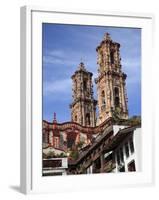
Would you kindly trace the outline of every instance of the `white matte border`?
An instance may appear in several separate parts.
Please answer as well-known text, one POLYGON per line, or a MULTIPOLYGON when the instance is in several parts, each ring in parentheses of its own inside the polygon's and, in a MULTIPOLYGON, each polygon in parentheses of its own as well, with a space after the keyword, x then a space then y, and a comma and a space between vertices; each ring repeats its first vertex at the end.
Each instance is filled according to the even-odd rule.
POLYGON ((30 79, 25 83, 32 86, 26 89, 29 95, 26 104, 31 96, 31 105, 29 104, 32 110, 30 114, 28 113, 27 117, 32 116, 31 121, 31 131, 26 133, 30 135, 28 136, 26 152, 32 151, 31 152, 27 159, 28 181, 26 181, 27 186, 26 193, 47 192, 78 191, 99 188, 103 188, 121 186, 128 186, 132 185, 134 186, 152 183, 152 171, 153 159, 152 136, 154 131, 152 119, 153 119, 152 112, 152 76, 149 69, 152 64, 151 55, 152 57, 152 16, 148 15, 140 15, 119 13, 117 14, 109 12, 97 12, 95 11, 91 13, 86 10, 84 14, 80 11, 67 13, 64 10, 60 12, 50 9, 27 7, 26 10, 29 21, 27 25, 28 27, 26 36, 28 47, 27 49, 31 57, 27 56, 26 67, 30 73, 30 79), (77 175, 50 177, 42 177, 42 23, 56 23, 69 24, 92 25, 110 26, 140 28, 142 29, 142 145, 142 165, 143 167, 142 172, 128 173, 82 175, 77 175), (32 65, 29 65, 30 61, 32 65))

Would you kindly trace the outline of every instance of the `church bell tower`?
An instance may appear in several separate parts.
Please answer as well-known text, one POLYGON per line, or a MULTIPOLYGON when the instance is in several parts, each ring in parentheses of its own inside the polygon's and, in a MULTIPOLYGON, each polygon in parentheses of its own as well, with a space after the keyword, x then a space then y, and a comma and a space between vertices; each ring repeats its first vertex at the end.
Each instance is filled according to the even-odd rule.
POLYGON ((73 103, 70 105, 71 111, 71 117, 73 122, 76 122, 82 125, 83 126, 91 127, 95 127, 96 125, 96 106, 97 102, 93 97, 93 92, 92 73, 87 71, 85 67, 83 62, 81 62, 77 70, 72 76, 73 88, 72 87, 73 96, 72 94, 73 99, 73 103))
POLYGON ((121 60, 120 55, 120 44, 113 41, 108 33, 104 34, 104 38, 96 49, 98 57, 97 62, 98 66, 98 76, 95 80, 96 85, 97 83, 98 105, 99 113, 98 120, 98 124, 102 123, 103 122, 110 117, 116 116, 120 119, 127 119, 128 117, 127 98, 125 82, 126 78, 126 74, 122 72, 121 60))

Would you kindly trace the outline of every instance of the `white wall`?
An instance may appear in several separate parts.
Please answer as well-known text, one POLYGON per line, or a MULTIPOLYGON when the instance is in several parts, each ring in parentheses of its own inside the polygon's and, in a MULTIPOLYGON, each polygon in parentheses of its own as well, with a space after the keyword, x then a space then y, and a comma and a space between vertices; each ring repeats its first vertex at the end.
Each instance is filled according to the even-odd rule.
MULTIPOLYGON (((157 4, 158 0, 130 0, 132 1, 124 0, 51 0, 1 0, 0 15, 0 44, 1 54, 0 58, 1 62, 0 66, 1 70, 0 77, 0 93, 1 95, 0 102, 1 145, 0 144, 1 150, 0 152, 1 156, 0 173, 1 171, 0 184, 0 199, 8 199, 17 200, 22 199, 35 199, 39 200, 46 199, 70 199, 68 200, 77 199, 112 199, 125 199, 129 198, 129 200, 140 199, 157 199, 159 187, 159 172, 156 173, 156 186, 152 187, 131 188, 123 189, 107 189, 104 191, 95 190, 87 192, 63 194, 49 195, 35 195, 26 197, 18 192, 19 184, 19 157, 20 151, 19 153, 20 130, 19 132, 20 111, 19 107, 20 101, 19 89, 20 85, 20 68, 19 64, 20 42, 20 17, 19 7, 26 4, 50 6, 60 8, 60 7, 69 9, 74 8, 87 9, 115 11, 147 12, 154 13, 156 18, 155 37, 155 52, 156 60, 154 78, 154 82, 156 79, 156 92, 158 92, 158 74, 159 65, 157 61, 159 50, 159 7, 157 4)), ((156 169, 159 169, 158 160, 159 162, 159 156, 157 155, 156 169)), ((159 140, 158 134, 156 134, 155 143, 157 144, 159 140)), ((159 152, 159 145, 156 145, 156 152, 159 152)), ((159 102, 159 95, 156 94, 157 101, 159 102)), ((150 66, 150 70, 154 71, 153 66, 150 66)), ((156 125, 156 130, 157 128, 159 133, 158 125, 156 125)), ((159 110, 159 105, 155 108, 159 110)))
POLYGON ((129 155, 130 156, 126 157, 125 147, 125 143, 128 142, 128 145, 131 137, 131 135, 127 136, 120 144, 115 150, 116 163, 116 167, 117 167, 115 171, 118 172, 117 155, 117 151, 119 154, 119 152, 122 147, 124 161, 125 171, 126 172, 128 172, 128 164, 133 160, 135 161, 136 171, 139 172, 141 171, 141 149, 142 151, 141 143, 142 145, 141 136, 141 128, 138 128, 134 130, 132 137, 133 137, 134 151, 132 154, 130 150, 130 144, 129 147, 129 155))
POLYGON ((141 153, 142 149, 142 137, 144 137, 144 133, 143 133, 141 128, 139 128, 135 130, 134 133, 134 141, 135 155, 136 165, 136 169, 138 169, 138 171, 142 171, 142 164, 141 160, 142 162, 142 156, 141 158, 142 152, 141 153))
POLYGON ((114 125, 113 128, 113 134, 114 136, 118 133, 120 129, 126 128, 126 126, 120 125, 114 125))

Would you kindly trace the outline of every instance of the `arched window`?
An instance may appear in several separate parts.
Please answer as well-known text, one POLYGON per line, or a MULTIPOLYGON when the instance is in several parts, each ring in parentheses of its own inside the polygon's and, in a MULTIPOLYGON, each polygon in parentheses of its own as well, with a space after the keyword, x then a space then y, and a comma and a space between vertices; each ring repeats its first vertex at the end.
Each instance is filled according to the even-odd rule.
POLYGON ((75 80, 75 90, 77 90, 77 80, 75 80))
POLYGON ((102 105, 105 105, 105 94, 104 89, 101 94, 102 100, 102 105))
POLYGON ((75 122, 77 122, 77 115, 75 115, 75 122))
POLYGON ((111 65, 112 64, 114 64, 114 54, 113 50, 110 54, 111 65))
POLYGON ((115 106, 118 107, 119 107, 120 103, 119 102, 119 97, 115 97, 115 106))
POLYGON ((74 147, 77 135, 78 134, 73 131, 73 132, 72 132, 72 131, 67 133, 67 148, 73 149, 72 148, 74 147))
POLYGON ((120 88, 116 87, 115 86, 114 91, 115 96, 118 96, 119 98, 119 89, 120 88))
POLYGON ((104 89, 101 94, 102 105, 101 106, 101 110, 104 110, 106 105, 105 98, 105 94, 104 89))
POLYGON ((90 114, 88 112, 86 115, 86 125, 90 125, 90 114))
POLYGON ((114 89, 114 93, 115 99, 114 97, 115 101, 115 106, 118 107, 120 106, 119 91, 119 89, 120 88, 116 87, 114 89))
POLYGON ((83 82, 83 89, 86 90, 87 88, 87 81, 85 79, 83 82))

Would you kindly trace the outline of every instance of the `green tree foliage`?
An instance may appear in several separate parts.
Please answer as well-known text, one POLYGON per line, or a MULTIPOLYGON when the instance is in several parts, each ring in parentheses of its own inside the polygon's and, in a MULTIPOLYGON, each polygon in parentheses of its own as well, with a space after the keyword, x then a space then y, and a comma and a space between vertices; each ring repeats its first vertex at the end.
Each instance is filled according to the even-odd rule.
POLYGON ((84 141, 80 141, 79 143, 78 141, 77 148, 80 149, 83 147, 84 143, 84 141))
POLYGON ((77 160, 79 156, 79 154, 78 150, 71 150, 70 153, 70 158, 74 159, 72 160, 77 160))
POLYGON ((60 158, 67 157, 67 155, 63 152, 59 154, 55 154, 55 152, 51 151, 50 150, 47 154, 43 153, 43 157, 44 159, 55 158, 60 158))
POLYGON ((134 116, 130 118, 129 117, 128 122, 130 126, 134 126, 141 125, 141 116, 134 116))

